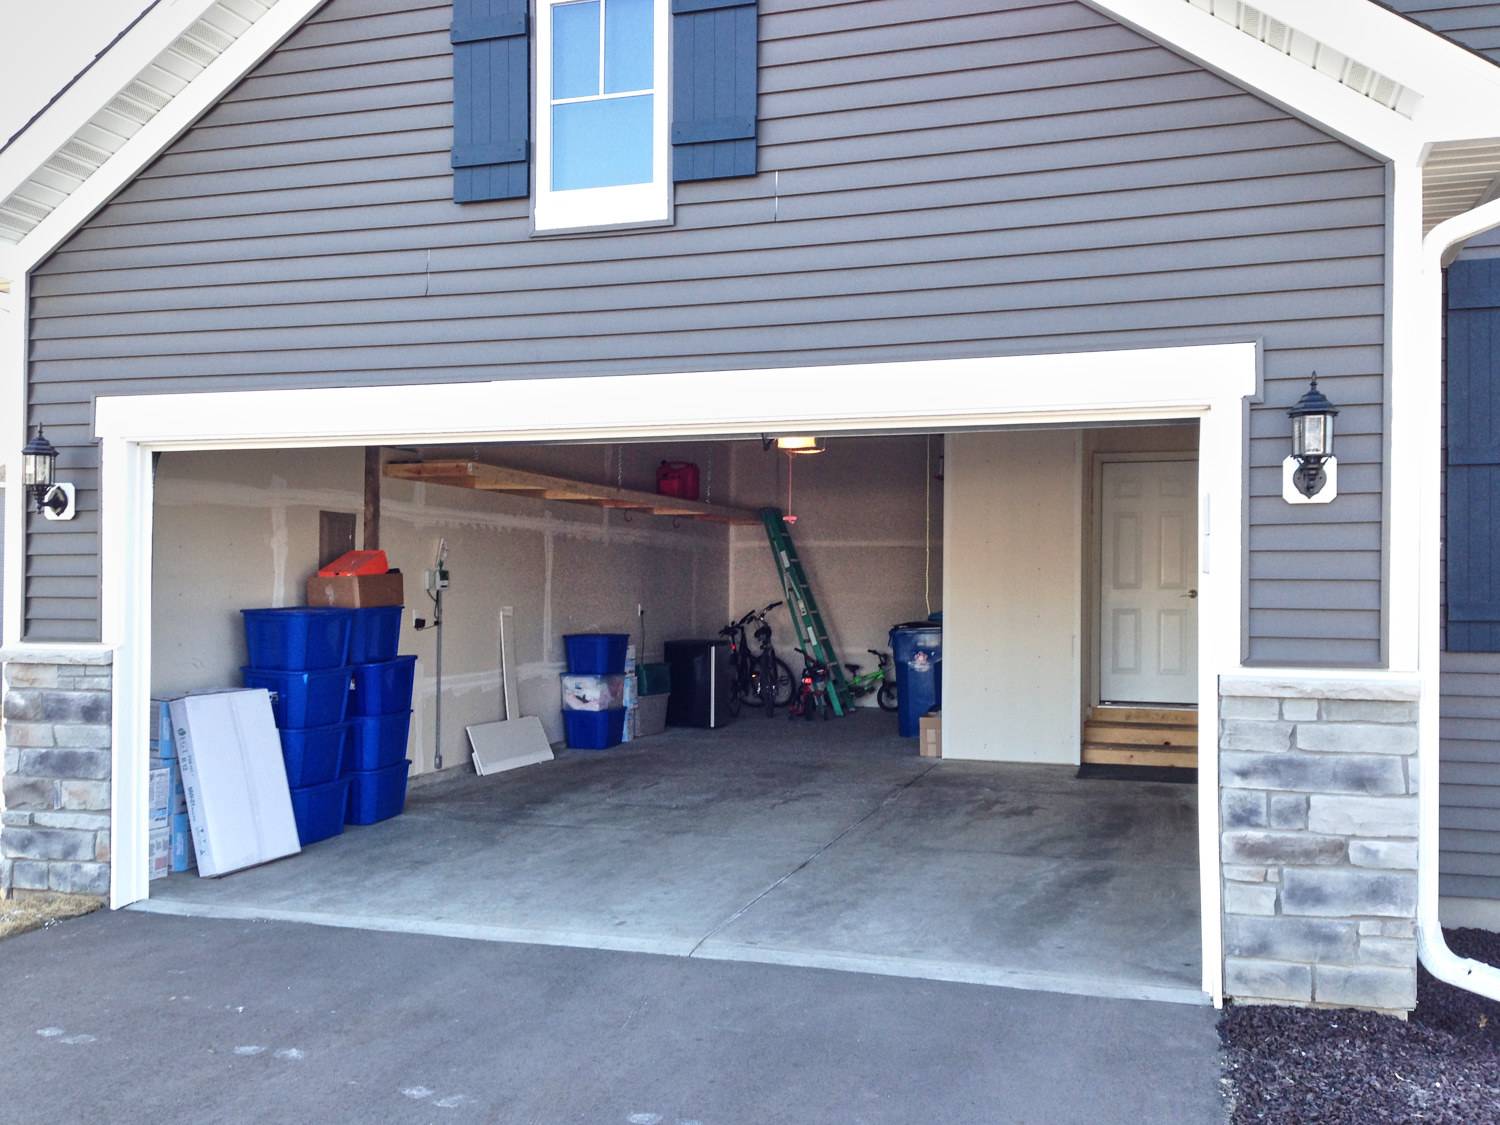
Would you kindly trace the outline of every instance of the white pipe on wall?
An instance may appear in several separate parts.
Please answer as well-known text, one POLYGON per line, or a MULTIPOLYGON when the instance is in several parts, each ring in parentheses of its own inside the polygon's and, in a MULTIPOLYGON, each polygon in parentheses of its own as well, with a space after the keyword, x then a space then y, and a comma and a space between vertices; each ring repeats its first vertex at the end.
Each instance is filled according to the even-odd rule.
POLYGON ((1417 413, 1415 457, 1419 459, 1421 552, 1420 579, 1419 671, 1422 687, 1418 721, 1419 743, 1418 913, 1417 922, 1418 951, 1423 964, 1436 979, 1500 1001, 1500 968, 1457 955, 1447 946, 1439 916, 1439 797, 1440 743, 1439 718, 1441 642, 1441 506, 1443 462, 1440 388, 1442 384, 1441 324, 1443 315, 1442 270, 1449 251, 1470 238, 1500 226, 1500 203, 1498 199, 1441 223, 1425 236, 1422 247, 1419 315, 1413 318, 1423 331, 1422 359, 1409 401, 1400 404, 1402 409, 1417 413))

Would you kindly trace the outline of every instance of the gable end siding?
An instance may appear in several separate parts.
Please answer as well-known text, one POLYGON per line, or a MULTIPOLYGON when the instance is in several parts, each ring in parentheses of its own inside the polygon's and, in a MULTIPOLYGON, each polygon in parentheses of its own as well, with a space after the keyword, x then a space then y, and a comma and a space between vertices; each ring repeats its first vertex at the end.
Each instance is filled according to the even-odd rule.
POLYGON ((1404 15, 1423 26, 1500 64, 1500 4, 1487 0, 1377 0, 1385 6, 1404 15))
POLYGON ((97 634, 97 475, 90 406, 98 394, 354 385, 880 361, 1262 340, 1267 404, 1250 411, 1248 654, 1257 661, 1374 664, 1380 657, 1385 169, 1377 162, 1079 3, 1034 0, 836 3, 766 0, 760 5, 759 173, 743 179, 678 185, 675 225, 589 238, 531 239, 527 200, 451 203, 449 5, 431 0, 333 0, 37 270, 33 280, 30 412, 65 449, 65 466, 80 486, 81 517, 74 525, 32 522, 25 609, 31 638, 83 639, 97 634), (1333 506, 1292 507, 1280 500, 1280 463, 1289 443, 1284 412, 1315 368, 1340 408, 1341 497, 1333 506))

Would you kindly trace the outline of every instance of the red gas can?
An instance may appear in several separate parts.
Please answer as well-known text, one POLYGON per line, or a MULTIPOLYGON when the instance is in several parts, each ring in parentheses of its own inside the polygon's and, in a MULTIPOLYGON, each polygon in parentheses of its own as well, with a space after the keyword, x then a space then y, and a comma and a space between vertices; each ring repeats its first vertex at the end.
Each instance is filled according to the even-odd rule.
POLYGON ((687 500, 698 500, 700 496, 700 486, 699 469, 695 463, 680 461, 664 461, 660 463, 657 473, 657 490, 659 494, 687 500))

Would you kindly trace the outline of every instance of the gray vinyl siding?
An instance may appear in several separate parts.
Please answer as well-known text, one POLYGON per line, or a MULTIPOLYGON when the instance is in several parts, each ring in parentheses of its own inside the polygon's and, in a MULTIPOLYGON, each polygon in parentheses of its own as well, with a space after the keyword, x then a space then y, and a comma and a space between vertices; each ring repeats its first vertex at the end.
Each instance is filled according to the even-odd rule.
MULTIPOLYGON (((1440 894, 1500 900, 1500 653, 1446 653, 1442 655, 1439 711, 1440 737, 1440 894)), ((1467 245, 1463 257, 1494 257, 1495 247, 1467 245)), ((1443 535, 1446 543, 1446 510, 1443 535)))
POLYGON ((1257 661, 1371 664, 1380 659, 1386 170, 1377 162, 1073 0, 871 0, 862 3, 761 0, 760 175, 678 186, 674 225, 598 236, 531 238, 525 200, 457 206, 450 201, 449 6, 424 0, 333 0, 38 270, 32 282, 31 413, 65 449, 65 468, 82 489, 75 524, 34 524, 26 604, 32 638, 87 638, 97 633, 97 471, 89 430, 96 395, 650 372, 994 355, 1253 339, 1265 343, 1266 405, 1251 412, 1248 654, 1257 661), (1285 412, 1315 368, 1340 408, 1340 497, 1334 505, 1293 507, 1280 500, 1280 464, 1289 444, 1285 412))
POLYGON ((1440 885, 1442 894, 1500 900, 1500 654, 1445 653, 1442 660, 1440 715, 1441 744, 1440 885))
POLYGON ((1383 5, 1404 15, 1427 28, 1495 61, 1500 63, 1500 4, 1483 0, 1377 0, 1383 5))

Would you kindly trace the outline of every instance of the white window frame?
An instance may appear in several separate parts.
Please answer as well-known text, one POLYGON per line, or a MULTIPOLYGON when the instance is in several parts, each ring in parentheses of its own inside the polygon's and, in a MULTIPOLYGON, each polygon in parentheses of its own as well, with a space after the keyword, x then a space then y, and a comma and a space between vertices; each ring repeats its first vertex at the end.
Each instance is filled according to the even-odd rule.
POLYGON ((667 222, 671 217, 670 144, 670 14, 667 0, 653 0, 652 179, 649 183, 554 191, 551 187, 553 145, 552 126, 552 9, 580 0, 538 0, 535 39, 536 50, 534 111, 536 144, 533 199, 533 227, 540 232, 667 222))

